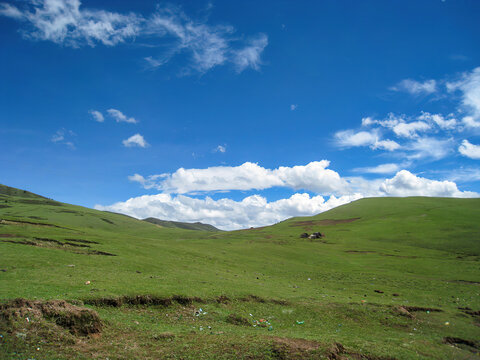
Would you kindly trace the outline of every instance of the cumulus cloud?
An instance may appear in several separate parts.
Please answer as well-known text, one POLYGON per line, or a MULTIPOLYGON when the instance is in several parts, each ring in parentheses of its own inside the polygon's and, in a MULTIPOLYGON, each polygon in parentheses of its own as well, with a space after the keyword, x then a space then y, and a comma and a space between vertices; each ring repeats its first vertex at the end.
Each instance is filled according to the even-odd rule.
POLYGON ((116 122, 123 122, 135 124, 139 122, 138 121, 132 117, 128 117, 120 111, 116 109, 108 109, 107 112, 116 122))
POLYGON ((416 122, 404 123, 406 122, 401 122, 394 126, 393 127, 392 129, 395 134, 400 137, 412 138, 418 136, 417 132, 429 130, 431 128, 430 125, 424 122, 420 121, 414 121, 416 122))
POLYGON ((144 57, 147 64, 152 68, 156 68, 169 62, 171 58, 182 53, 186 53, 190 62, 188 70, 195 70, 203 73, 219 65, 231 63, 239 73, 248 68, 259 70, 262 63, 261 55, 268 44, 268 37, 264 34, 253 35, 250 41, 242 41, 243 36, 234 35, 235 29, 228 25, 209 25, 206 21, 190 18, 179 7, 169 6, 157 6, 157 10, 150 17, 134 13, 123 14, 102 10, 83 8, 80 0, 25 0, 21 7, 0 3, 0 16, 6 16, 23 23, 22 32, 25 38, 37 40, 51 41, 58 44, 73 47, 104 45, 113 46, 140 38, 153 47, 160 45, 165 51, 157 55, 144 57))
POLYGON ((445 130, 451 130, 456 128, 457 124, 457 120, 455 119, 453 114, 449 114, 446 119, 443 115, 439 114, 431 114, 428 112, 422 112, 422 113, 419 117, 418 115, 418 120, 421 120, 436 124, 440 129, 445 130))
POLYGON ((380 140, 379 132, 375 129, 371 131, 362 131, 356 132, 352 130, 346 130, 337 132, 335 135, 336 142, 338 146, 348 148, 346 147, 351 147, 368 146, 373 149, 382 149, 392 151, 399 149, 400 145, 396 142, 392 140, 380 140))
POLYGON ((442 197, 478 197, 479 193, 458 190, 457 186, 454 182, 448 181, 440 181, 423 178, 415 175, 406 170, 401 170, 392 179, 386 179, 380 186, 378 190, 386 196, 419 196, 442 197))
MULTIPOLYGON (((327 200, 321 195, 312 196, 305 193, 296 193, 288 198, 270 202, 264 197, 257 194, 245 197, 241 202, 226 198, 215 200, 207 196, 203 199, 195 198, 183 195, 174 195, 167 193, 140 196, 108 206, 96 205, 95 209, 118 212, 139 218, 153 217, 170 220, 192 222, 201 221, 226 230, 269 225, 293 216, 305 216, 314 215, 340 205, 368 196, 429 196, 452 197, 478 197, 480 194, 466 191, 460 191, 455 183, 451 181, 440 181, 419 177, 405 170, 400 170, 393 178, 369 180, 362 178, 349 178, 349 188, 343 190, 348 193, 338 197, 331 194, 327 200)), ((285 177, 284 183, 289 183, 291 187, 298 182, 298 177, 306 174, 295 172, 294 167, 282 169, 284 173, 274 176, 272 172, 279 169, 272 170, 250 167, 255 171, 263 171, 267 179, 262 185, 254 185, 266 187, 285 177)), ((157 186, 143 176, 136 174, 129 179, 151 186, 157 186)), ((187 187, 184 183, 184 188, 204 189, 193 176, 191 180, 197 184, 187 187)), ((217 185, 216 188, 230 189, 237 188, 239 184, 227 185, 221 186, 217 185)), ((244 188, 252 187, 251 183, 245 179, 244 188)), ((223 179, 235 177, 222 174, 223 179)), ((236 172, 234 168, 222 169, 236 172)), ((159 177, 170 179, 171 177, 163 175, 159 177)), ((347 182, 344 178, 339 180, 347 182)), ((251 166, 256 164, 247 163, 251 166)))
POLYGON ((461 144, 458 149, 459 152, 464 156, 472 159, 476 159, 476 160, 480 159, 480 145, 475 145, 471 143, 467 140, 463 140, 461 144))
POLYGON ((122 142, 125 147, 140 147, 145 148, 150 145, 145 141, 145 140, 143 136, 139 134, 136 134, 127 139, 122 142))
POLYGON ((90 110, 89 113, 95 121, 100 122, 104 122, 104 117, 102 113, 96 110, 90 110))
POLYGON ((419 82, 411 79, 404 79, 394 86, 390 88, 390 90, 407 92, 414 95, 427 94, 431 94, 437 92, 437 84, 435 80, 427 80, 423 82, 419 82))
POLYGON ((226 198, 218 200, 214 200, 209 197, 202 199, 197 199, 182 195, 174 196, 169 194, 147 195, 134 198, 108 206, 96 205, 95 209, 123 213, 141 219, 148 217, 153 217, 177 221, 194 222, 199 221, 211 224, 223 230, 230 230, 269 225, 293 216, 302 216, 313 215, 360 198, 360 195, 336 197, 331 195, 326 201, 322 196, 311 196, 305 193, 297 193, 288 198, 270 202, 266 198, 259 195, 249 196, 240 201, 236 201, 226 198))
POLYGON ((465 116, 464 118, 463 116, 462 123, 468 128, 472 128, 472 129, 476 128, 480 128, 480 121, 475 120, 475 118, 471 116, 465 116))
POLYGON ((261 190, 273 187, 288 187, 296 190, 303 189, 313 191, 317 193, 342 193, 348 185, 346 181, 340 178, 339 173, 327 168, 330 164, 328 160, 323 160, 310 163, 304 166, 282 167, 274 169, 267 169, 251 162, 247 162, 239 166, 220 166, 203 169, 187 169, 181 168, 173 173, 154 175, 146 178, 134 177, 129 180, 136 181, 149 188, 154 187, 165 192, 182 194, 203 191, 256 190, 261 190))
MULTIPOLYGON (((471 117, 473 122, 476 120, 480 119, 480 67, 476 67, 473 71, 462 74, 461 78, 455 82, 449 82, 446 84, 447 88, 450 92, 459 91, 461 92, 461 96, 462 106, 463 110, 468 113, 471 117)), ((464 121, 467 125, 470 123, 464 121)))

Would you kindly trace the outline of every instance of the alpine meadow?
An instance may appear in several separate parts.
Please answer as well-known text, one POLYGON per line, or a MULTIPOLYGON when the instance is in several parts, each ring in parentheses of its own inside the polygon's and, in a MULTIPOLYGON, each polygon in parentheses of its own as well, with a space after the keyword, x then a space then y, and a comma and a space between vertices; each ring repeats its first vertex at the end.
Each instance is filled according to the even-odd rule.
POLYGON ((355 360, 480 359, 480 5, 479 0, 316 0, 241 0, 0 0, 0 360, 174 360, 304 360, 308 359, 355 360))

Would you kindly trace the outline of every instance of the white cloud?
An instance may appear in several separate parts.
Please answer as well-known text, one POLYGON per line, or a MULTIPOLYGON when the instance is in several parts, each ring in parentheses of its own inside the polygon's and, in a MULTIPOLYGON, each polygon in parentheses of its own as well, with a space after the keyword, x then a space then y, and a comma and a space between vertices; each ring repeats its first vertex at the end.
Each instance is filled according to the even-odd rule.
POLYGON ((330 165, 328 160, 323 160, 310 163, 304 166, 282 167, 275 169, 266 169, 254 163, 248 162, 236 167, 225 166, 211 167, 204 169, 187 169, 181 168, 172 173, 151 176, 137 180, 133 178, 129 179, 150 187, 154 187, 165 192, 182 194, 203 191, 253 190, 251 189, 261 190, 273 187, 288 187, 296 190, 303 189, 313 191, 317 193, 343 193, 348 185, 346 181, 340 178, 339 173, 326 168, 330 165))
POLYGON ((480 121, 475 120, 474 117, 470 116, 464 116, 462 120, 463 124, 468 128, 479 128, 480 126, 480 121))
POLYGON ((297 109, 298 105, 296 104, 291 104, 290 106, 290 110, 293 111, 297 109))
POLYGON ((369 132, 365 131, 355 132, 352 130, 346 130, 344 131, 340 131, 335 134, 338 146, 345 147, 370 146, 376 142, 378 138, 377 132, 369 132))
MULTIPOLYGON (((258 195, 249 196, 240 201, 236 201, 226 198, 215 200, 207 196, 203 199, 194 198, 183 195, 174 196, 167 193, 163 193, 155 195, 146 195, 134 198, 108 206, 96 205, 95 209, 118 212, 139 218, 154 217, 168 220, 192 222, 200 221, 227 230, 269 225, 293 216, 305 216, 314 215, 332 208, 366 196, 430 196, 453 197, 480 197, 478 193, 459 190, 453 181, 439 181, 419 177, 405 170, 400 170, 393 178, 369 180, 361 178, 350 178, 350 193, 339 197, 331 195, 327 201, 320 195, 314 196, 304 193, 296 193, 290 197, 269 203, 265 197, 258 195)), ((288 174, 280 172, 276 178, 285 177, 287 182, 293 184, 298 182, 298 178, 305 174, 295 171, 295 167, 282 169, 288 174)), ((129 179, 147 184, 152 182, 140 175, 136 174, 129 179)), ((271 171, 258 167, 250 167, 258 173, 263 171, 265 176, 272 176, 271 171)), ((272 177, 263 184, 265 188, 274 181, 272 177)), ((168 179, 171 175, 163 175, 158 177, 168 179)), ((230 187, 226 184, 225 189, 239 187, 235 185, 230 187)), ((235 171, 233 167, 225 170, 235 171)), ((346 179, 339 179, 345 183, 346 179)), ((246 163, 250 166, 256 164, 246 163)), ((229 177, 223 174, 223 178, 229 177)), ((193 176, 192 181, 196 180, 193 176)))
POLYGON ((127 139, 122 142, 125 147, 136 147, 136 146, 144 148, 150 145, 145 141, 145 140, 143 136, 139 134, 136 134, 127 139))
POLYGON ((401 148, 401 145, 396 142, 392 140, 379 140, 377 141, 371 145, 371 147, 373 150, 378 149, 383 149, 389 151, 394 151, 401 148))
MULTIPOLYGON (((472 121, 480 119, 480 67, 476 67, 472 72, 462 74, 461 79, 455 82, 450 82, 446 84, 447 89, 451 92, 456 91, 460 91, 462 94, 462 106, 465 111, 471 116, 472 121)), ((465 118, 464 121, 467 125, 472 122, 465 122, 465 118)))
POLYGON ((404 123, 406 122, 401 122, 394 126, 392 129, 397 136, 409 138, 417 137, 418 136, 417 132, 422 131, 426 131, 430 129, 431 127, 430 125, 422 121, 415 121, 417 122, 404 123))
POLYGON ((437 91, 437 85, 435 80, 427 80, 423 82, 419 82, 411 79, 404 79, 394 86, 390 88, 390 90, 407 92, 414 95, 425 94, 431 94, 437 91))
POLYGON ((464 139, 458 149, 458 150, 462 155, 472 159, 476 159, 476 160, 480 159, 480 145, 475 145, 471 143, 468 140, 464 139))
POLYGON ((423 138, 418 138, 404 147, 409 151, 413 153, 408 156, 409 159, 428 159, 439 160, 444 158, 453 152, 454 140, 450 138, 448 139, 439 139, 428 137, 423 138))
POLYGON ((73 150, 75 149, 75 146, 71 138, 76 135, 73 131, 62 128, 57 131, 53 136, 52 134, 51 141, 54 143, 64 144, 65 145, 73 150))
POLYGON ((263 34, 259 34, 256 38, 250 41, 248 45, 241 49, 233 51, 233 55, 232 60, 236 66, 237 71, 241 72, 247 68, 250 67, 258 71, 262 62, 261 61, 261 55, 265 48, 268 44, 268 39, 267 35, 263 34))
POLYGON ((356 132, 352 130, 339 131, 335 135, 337 145, 341 147, 348 147, 369 146, 372 150, 378 149, 382 149, 392 151, 399 149, 401 146, 396 142, 392 140, 380 140, 377 129, 373 129, 372 131, 364 131, 356 132))
POLYGON ((226 198, 218 200, 214 200, 209 197, 202 199, 197 199, 181 195, 173 196, 168 194, 148 195, 134 198, 108 206, 95 205, 95 209, 123 213, 141 219, 148 217, 153 217, 177 221, 194 222, 199 221, 211 224, 221 229, 228 230, 269 225, 293 216, 304 216, 313 215, 360 198, 360 195, 337 197, 331 196, 327 201, 321 196, 314 196, 304 193, 296 193, 289 198, 268 202, 266 198, 259 195, 249 196, 240 201, 236 201, 226 198))
POLYGON ((109 115, 115 119, 117 123, 118 122, 123 122, 130 123, 134 124, 139 122, 138 121, 132 117, 128 117, 125 115, 120 111, 116 109, 108 109, 107 111, 109 115))
POLYGON ((23 14, 19 9, 14 6, 10 5, 11 4, 0 3, 0 15, 1 15, 15 19, 19 20, 23 19, 24 15, 23 14))
POLYGON ((142 18, 134 14, 124 15, 116 13, 98 10, 80 10, 80 0, 30 0, 23 10, 10 5, 2 4, 0 15, 11 17, 26 23, 27 27, 24 31, 24 37, 40 40, 48 40, 60 44, 75 47, 86 45, 93 46, 97 43, 112 46, 139 35, 142 18))
POLYGON ((231 26, 225 25, 212 26, 206 23, 204 19, 191 19, 176 6, 157 7, 156 12, 149 16, 132 13, 124 14, 82 7, 80 0, 25 0, 21 7, 0 3, 0 16, 7 16, 23 23, 22 32, 26 38, 49 41, 62 45, 76 47, 87 45, 93 47, 99 44, 111 46, 140 38, 149 46, 167 49, 159 55, 143 57, 150 68, 156 68, 166 63, 177 54, 187 53, 190 63, 186 72, 192 69, 203 73, 219 65, 231 63, 239 73, 247 68, 259 70, 261 63, 261 55, 268 44, 268 37, 264 34, 254 35, 250 41, 244 41, 242 36, 234 36, 235 29, 231 26))
POLYGON ((392 163, 388 163, 386 164, 381 164, 374 167, 362 167, 354 169, 355 172, 365 173, 382 174, 392 174, 397 172, 401 169, 399 164, 392 163))
POLYGON ((199 72, 203 73, 217 66, 232 63, 239 73, 249 67, 255 70, 259 70, 261 63, 261 55, 264 49, 268 44, 268 37, 264 34, 259 34, 245 45, 239 38, 232 35, 236 30, 231 26, 223 25, 213 26, 191 19, 177 8, 172 7, 160 8, 146 24, 146 33, 160 38, 170 37, 176 40, 171 47, 158 58, 148 57, 144 59, 153 67, 157 67, 166 63, 177 54, 186 52, 190 54, 191 62, 190 67, 199 72))
POLYGON ((421 120, 434 123, 438 126, 443 130, 450 130, 455 129, 457 125, 457 121, 453 116, 453 114, 449 114, 447 118, 447 120, 443 115, 439 114, 431 114, 427 112, 422 112, 422 113, 419 117, 418 115, 418 120, 421 120))
POLYGON ((455 183, 450 181, 439 181, 418 177, 406 170, 400 170, 393 178, 385 180, 380 186, 379 191, 385 196, 420 196, 443 197, 478 197, 480 194, 467 191, 460 191, 455 183))
POLYGON ((214 153, 215 152, 225 153, 226 151, 226 146, 219 145, 214 149, 214 153))
POLYGON ((104 117, 102 113, 96 110, 90 110, 89 113, 93 118, 95 121, 100 122, 104 122, 104 117))

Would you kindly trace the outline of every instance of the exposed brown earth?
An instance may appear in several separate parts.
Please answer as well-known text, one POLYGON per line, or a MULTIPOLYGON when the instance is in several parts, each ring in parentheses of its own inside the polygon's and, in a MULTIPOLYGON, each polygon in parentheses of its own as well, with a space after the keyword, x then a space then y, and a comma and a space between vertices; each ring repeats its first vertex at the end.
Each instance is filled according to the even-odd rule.
POLYGON ((102 329, 102 323, 97 313, 93 310, 86 308, 73 305, 63 300, 38 301, 28 300, 19 298, 0 305, 0 320, 9 324, 12 331, 16 320, 25 319, 29 322, 46 320, 47 322, 51 322, 68 330, 73 334, 83 336, 100 333, 102 329))

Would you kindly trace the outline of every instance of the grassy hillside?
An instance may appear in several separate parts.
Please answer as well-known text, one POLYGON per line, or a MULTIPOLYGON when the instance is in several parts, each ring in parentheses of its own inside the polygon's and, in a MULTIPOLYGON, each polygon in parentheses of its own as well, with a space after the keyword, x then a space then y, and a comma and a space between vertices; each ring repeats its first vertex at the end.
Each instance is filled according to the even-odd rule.
POLYGON ((41 300, 64 299, 97 311, 103 323, 102 335, 84 337, 64 329, 58 316, 27 322, 25 313, 6 322, 5 312, 13 311, 8 303, 0 319, 0 357, 48 359, 132 358, 235 359, 239 358, 280 359, 316 358, 411 359, 425 358, 462 359, 477 358, 480 335, 480 199, 408 198, 363 199, 313 217, 294 218, 270 227, 229 232, 204 232, 162 227, 122 215, 88 209, 33 196, 34 203, 27 202, 21 191, 6 189, 0 195, 0 293, 4 303, 18 297, 41 300), (325 234, 321 239, 300 239, 301 232, 325 234))
POLYGON ((205 231, 221 231, 212 225, 199 222, 191 223, 161 220, 159 219, 150 217, 142 220, 148 222, 158 225, 162 227, 171 228, 177 228, 190 230, 205 231))

